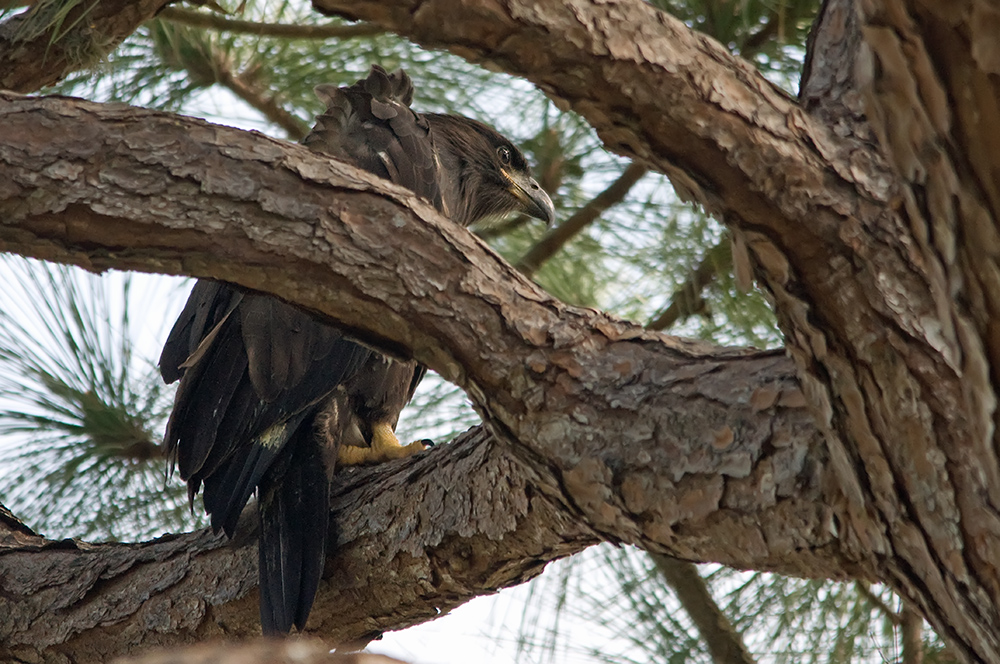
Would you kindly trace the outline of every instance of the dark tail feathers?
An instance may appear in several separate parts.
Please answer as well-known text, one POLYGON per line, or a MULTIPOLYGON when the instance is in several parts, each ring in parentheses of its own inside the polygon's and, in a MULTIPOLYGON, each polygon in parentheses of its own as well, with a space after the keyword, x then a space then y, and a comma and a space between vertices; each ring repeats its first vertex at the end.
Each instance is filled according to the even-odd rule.
POLYGON ((259 561, 259 582, 261 625, 265 635, 284 634, 294 625, 299 631, 304 628, 323 573, 329 525, 329 485, 321 450, 312 431, 314 419, 310 417, 299 425, 286 447, 291 452, 266 473, 259 484, 258 505, 260 520, 259 561))

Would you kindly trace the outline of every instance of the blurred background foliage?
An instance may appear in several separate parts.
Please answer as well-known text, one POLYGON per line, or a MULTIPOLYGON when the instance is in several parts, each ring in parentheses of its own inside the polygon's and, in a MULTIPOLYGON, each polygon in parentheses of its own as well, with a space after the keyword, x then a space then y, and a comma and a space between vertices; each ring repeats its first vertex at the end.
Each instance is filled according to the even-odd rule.
MULTIPOLYGON (((603 309, 666 332, 728 345, 779 346, 782 340, 762 294, 736 290, 726 230, 700 210, 678 200, 665 177, 605 151, 593 130, 578 115, 564 111, 525 81, 484 70, 448 53, 430 52, 369 25, 344 23, 317 15, 304 0, 247 0, 232 15, 174 5, 144 26, 95 69, 78 72, 49 92, 162 108, 299 141, 321 108, 311 89, 319 83, 349 84, 366 74, 371 63, 405 68, 415 81, 417 110, 463 113, 494 125, 523 148, 557 207, 557 222, 551 230, 524 219, 505 220, 475 231, 513 264, 563 301, 603 309)), ((0 265, 5 288, 0 299, 0 500, 38 532, 54 538, 136 539, 205 525, 199 509, 189 512, 183 484, 169 477, 158 446, 172 396, 155 371, 158 348, 187 294, 184 281, 141 275, 95 275, 7 256, 0 265)), ((483 637, 501 641, 513 629, 518 661, 657 662, 917 662, 952 662, 939 640, 886 589, 850 583, 795 579, 685 563, 607 544, 556 564, 524 589, 523 614, 510 617, 483 637)), ((795 95, 808 32, 819 0, 653 0, 652 4, 713 37, 754 64, 774 82, 795 95)), ((444 440, 478 421, 462 393, 434 376, 426 379, 400 425, 401 437, 444 440)), ((16 3, 0 3, 0 20, 23 9, 16 3)))

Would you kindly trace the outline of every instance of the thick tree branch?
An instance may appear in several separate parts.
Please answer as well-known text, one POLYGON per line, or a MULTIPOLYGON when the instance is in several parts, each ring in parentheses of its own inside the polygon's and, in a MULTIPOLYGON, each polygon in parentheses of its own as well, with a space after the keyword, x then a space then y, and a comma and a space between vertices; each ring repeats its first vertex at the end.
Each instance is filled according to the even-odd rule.
MULTIPOLYGON (((570 308, 546 296, 464 230, 442 219, 406 192, 299 146, 168 114, 68 100, 3 97, 0 122, 13 130, 0 151, 0 249, 97 268, 116 267, 216 277, 263 289, 336 317, 368 342, 416 357, 467 389, 497 440, 450 446, 400 465, 344 477, 345 491, 361 497, 336 499, 345 549, 331 564, 309 628, 334 640, 355 639, 424 620, 472 596, 522 580, 547 561, 604 538, 682 557, 812 576, 873 578, 874 561, 853 548, 841 549, 833 533, 839 496, 787 359, 772 353, 717 351, 664 337, 593 311, 570 308)), ((56 631, 40 603, 12 602, 34 613, 12 622, 25 630, 4 642, 52 644, 80 640, 73 648, 126 648, 131 630, 106 627, 108 621, 155 620, 163 644, 217 633, 246 634, 257 630, 252 546, 228 546, 196 533, 179 548, 204 547, 204 577, 141 590, 134 585, 165 578, 147 569, 119 582, 138 600, 110 618, 81 606, 81 632, 73 632, 63 610, 56 631), (178 622, 169 612, 204 590, 203 579, 225 567, 229 589, 178 622)), ((136 546, 137 555, 166 560, 170 541, 136 546)), ((23 583, 0 597, 35 596, 28 580, 23 583)), ((13 552, 0 560, 16 568, 26 561, 13 552)), ((115 573, 104 571, 77 581, 85 584, 115 573)), ((86 597, 80 587, 57 597, 86 597)))
POLYGON ((0 88, 24 93, 34 91, 57 82, 73 71, 92 66, 113 50, 143 22, 152 17, 172 0, 86 0, 75 7, 64 16, 56 18, 62 11, 63 2, 36 2, 34 6, 0 24, 0 88))
MULTIPOLYGON (((342 474, 335 495, 335 521, 340 527, 340 552, 332 559, 312 617, 311 630, 335 644, 369 639, 381 632, 428 620, 478 594, 489 593, 537 574, 546 561, 580 550, 597 539, 563 504, 552 473, 541 476, 479 429, 453 443, 406 462, 342 474), (492 499, 491 492, 503 492, 503 500, 492 499), (428 510, 442 517, 428 521, 428 510)), ((249 509, 233 542, 204 531, 137 544, 90 545, 78 542, 51 542, 19 533, 0 540, 0 608, 3 612, 0 660, 15 657, 30 660, 29 653, 55 648, 75 661, 104 661, 153 646, 198 641, 215 636, 241 637, 259 634, 256 587, 255 517, 249 509), (55 579, 49 571, 55 566, 64 571, 55 579), (109 594, 103 587, 110 585, 121 589, 109 594), (151 634, 144 634, 150 623, 158 626, 151 634)))

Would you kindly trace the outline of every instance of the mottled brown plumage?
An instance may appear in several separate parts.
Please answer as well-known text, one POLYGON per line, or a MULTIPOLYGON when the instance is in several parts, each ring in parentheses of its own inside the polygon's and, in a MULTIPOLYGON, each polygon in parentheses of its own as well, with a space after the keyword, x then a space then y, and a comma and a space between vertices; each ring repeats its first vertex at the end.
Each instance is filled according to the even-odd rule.
MULTIPOLYGON (((188 485, 191 501, 200 489, 214 529, 232 535, 243 507, 256 489, 260 522, 260 587, 262 628, 270 634, 304 627, 326 560, 326 544, 337 536, 329 531, 329 479, 338 461, 353 463, 395 458, 423 448, 419 445, 400 447, 391 432, 425 370, 415 362, 395 360, 345 338, 337 328, 275 297, 204 279, 195 286, 166 343, 160 359, 161 374, 168 383, 181 380, 164 440, 167 453, 188 485)), ((319 86, 316 92, 328 107, 303 143, 315 150, 343 160, 411 189, 458 223, 465 224, 518 210, 551 222, 552 202, 532 178, 521 151, 489 127, 459 116, 417 114, 408 107, 414 91, 407 74, 374 67, 367 78, 349 87, 319 86)))

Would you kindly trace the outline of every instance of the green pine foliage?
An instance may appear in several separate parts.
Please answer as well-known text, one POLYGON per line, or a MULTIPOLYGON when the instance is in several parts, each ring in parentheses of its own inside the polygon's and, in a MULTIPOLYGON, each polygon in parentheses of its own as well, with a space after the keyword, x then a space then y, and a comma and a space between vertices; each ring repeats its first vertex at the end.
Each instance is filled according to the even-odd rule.
POLYGON ((817 579, 799 579, 759 573, 744 573, 719 567, 708 576, 713 587, 727 588, 725 609, 738 627, 751 633, 756 632, 754 625, 766 625, 768 630, 753 635, 757 652, 778 664, 835 664, 841 662, 868 662, 893 661, 898 658, 897 645, 891 640, 894 611, 888 606, 897 602, 886 588, 861 591, 862 587, 854 583, 838 583, 817 579))
POLYGON ((584 661, 616 663, 687 662, 709 664, 711 660, 690 621, 659 577, 647 555, 605 544, 555 564, 527 589, 517 645, 519 658, 542 662, 584 661), (574 631, 572 626, 585 624, 585 632, 574 631))
MULTIPOLYGON (((709 663, 714 662, 702 637, 649 556, 633 548, 605 544, 550 566, 546 573, 522 591, 523 612, 516 642, 520 660, 541 662, 674 663, 709 663)), ((900 662, 902 655, 897 626, 901 609, 898 599, 885 587, 739 571, 717 565, 704 565, 699 568, 714 597, 757 661, 772 664, 831 664, 900 662)), ((925 661, 952 662, 937 635, 927 629, 924 641, 925 661)), ((501 640, 506 625, 499 625, 492 636, 501 640)))
POLYGON ((142 299, 133 296, 133 278, 125 274, 102 279, 67 267, 4 256, 0 269, 7 287, 0 294, 0 463, 4 477, 2 502, 37 531, 55 539, 69 536, 109 540, 147 537, 202 525, 189 514, 183 484, 167 481, 166 465, 158 443, 171 403, 170 393, 160 380, 154 363, 134 348, 142 299))

